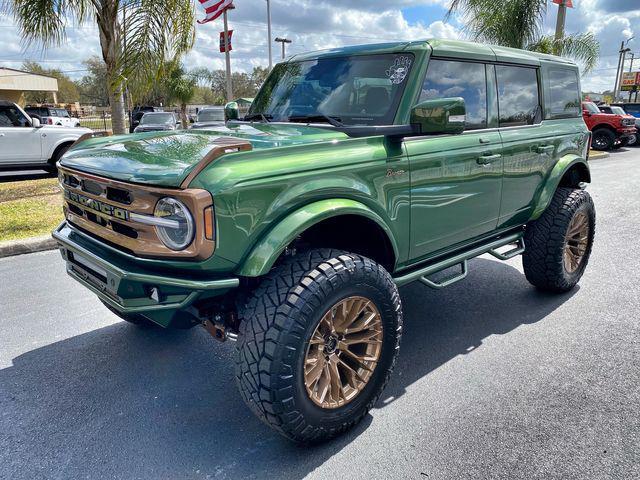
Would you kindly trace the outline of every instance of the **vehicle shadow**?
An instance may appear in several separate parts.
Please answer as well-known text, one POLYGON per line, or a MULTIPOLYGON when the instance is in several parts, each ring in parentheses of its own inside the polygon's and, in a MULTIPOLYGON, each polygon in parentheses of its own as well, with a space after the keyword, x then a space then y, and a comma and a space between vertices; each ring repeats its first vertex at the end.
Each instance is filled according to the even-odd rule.
POLYGON ((57 175, 41 170, 35 170, 31 171, 0 171, 0 183, 9 182, 41 179, 54 177, 57 175))
MULTIPOLYGON (((303 478, 365 432, 373 418, 369 415, 353 430, 326 444, 302 449, 282 438, 257 420, 245 407, 235 389, 232 369, 233 344, 217 344, 201 329, 185 331, 141 330, 122 322, 30 351, 13 359, 12 365, 0 370, 0 477, 7 478, 223 478, 303 478)), ((455 357, 483 347, 483 340, 492 335, 506 335, 521 325, 539 322, 569 298, 571 294, 549 296, 535 291, 512 265, 479 258, 471 262, 468 279, 443 291, 434 291, 416 283, 401 290, 405 310, 404 337, 396 370, 376 409, 388 406, 415 382, 455 357)))

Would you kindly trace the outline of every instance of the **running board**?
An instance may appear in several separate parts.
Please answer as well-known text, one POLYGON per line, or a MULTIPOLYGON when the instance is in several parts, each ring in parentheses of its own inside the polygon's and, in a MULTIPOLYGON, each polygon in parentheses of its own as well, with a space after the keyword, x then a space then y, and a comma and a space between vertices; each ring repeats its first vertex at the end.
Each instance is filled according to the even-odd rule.
POLYGON ((417 280, 431 288, 437 289, 441 289, 459 281, 465 278, 468 273, 468 260, 483 254, 488 253, 501 260, 508 260, 524 252, 523 232, 517 232, 503 237, 465 251, 463 251, 453 256, 394 278, 395 283, 399 286, 402 286, 417 280), (452 267, 460 265, 461 269, 460 273, 441 282, 437 282, 429 279, 428 276, 452 267), (504 253, 497 252, 497 249, 510 244, 515 244, 514 248, 504 253))

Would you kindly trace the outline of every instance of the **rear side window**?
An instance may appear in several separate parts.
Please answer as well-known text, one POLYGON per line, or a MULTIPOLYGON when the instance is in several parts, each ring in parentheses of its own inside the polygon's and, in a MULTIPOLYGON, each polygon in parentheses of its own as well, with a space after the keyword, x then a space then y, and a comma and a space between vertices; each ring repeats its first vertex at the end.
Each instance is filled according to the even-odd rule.
POLYGON ((455 97, 461 97, 465 100, 466 110, 465 128, 469 130, 487 128, 487 97, 485 64, 456 61, 431 59, 429 63, 425 79, 419 101, 433 99, 455 97))
POLYGON ((536 68, 532 68, 515 66, 497 65, 496 70, 498 92, 499 114, 499 122, 501 127, 528 125, 532 125, 540 121, 540 107, 538 81, 536 68))
POLYGON ((547 102, 547 113, 546 118, 550 119, 580 117, 581 115, 581 102, 577 72, 574 70, 558 68, 550 68, 546 75, 546 80, 549 94, 549 98, 547 102))

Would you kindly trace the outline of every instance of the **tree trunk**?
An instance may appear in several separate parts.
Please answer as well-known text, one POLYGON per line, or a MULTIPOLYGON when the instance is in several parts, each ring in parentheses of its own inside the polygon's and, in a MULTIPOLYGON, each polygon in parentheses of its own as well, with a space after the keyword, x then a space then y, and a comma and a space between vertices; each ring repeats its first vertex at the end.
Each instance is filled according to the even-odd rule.
POLYGON ((118 86, 115 90, 110 91, 111 115, 113 134, 120 134, 127 133, 125 108, 122 87, 118 86))
POLYGON ((124 103, 123 94, 123 79, 118 65, 118 61, 121 52, 120 37, 120 27, 118 17, 118 10, 119 2, 115 0, 101 2, 102 8, 97 11, 96 19, 98 24, 100 36, 100 43, 102 52, 102 56, 106 66, 107 74, 106 80, 111 108, 112 129, 114 134, 122 134, 127 133, 126 128, 124 103))

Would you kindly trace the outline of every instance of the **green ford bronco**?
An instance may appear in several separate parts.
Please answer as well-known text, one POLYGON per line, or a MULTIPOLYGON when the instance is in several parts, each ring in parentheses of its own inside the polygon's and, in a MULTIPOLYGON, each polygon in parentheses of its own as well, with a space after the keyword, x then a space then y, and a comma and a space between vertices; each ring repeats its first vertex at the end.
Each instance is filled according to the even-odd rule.
POLYGON ((65 194, 65 222, 53 231, 70 275, 95 294, 112 312, 133 324, 180 328, 202 325, 218 339, 236 341, 235 373, 242 398, 262 420, 290 439, 306 443, 329 438, 355 425, 378 400, 396 361, 402 330, 402 307, 398 287, 417 280, 437 290, 465 278, 469 260, 487 252, 503 260, 522 254, 525 276, 536 288, 562 293, 576 286, 588 263, 594 237, 595 209, 584 187, 591 179, 587 162, 590 137, 582 118, 578 67, 561 58, 511 49, 453 41, 432 40, 343 48, 295 56, 274 68, 242 121, 232 103, 227 106, 228 124, 208 130, 146 133, 86 139, 74 145, 59 162, 59 178, 65 194))

